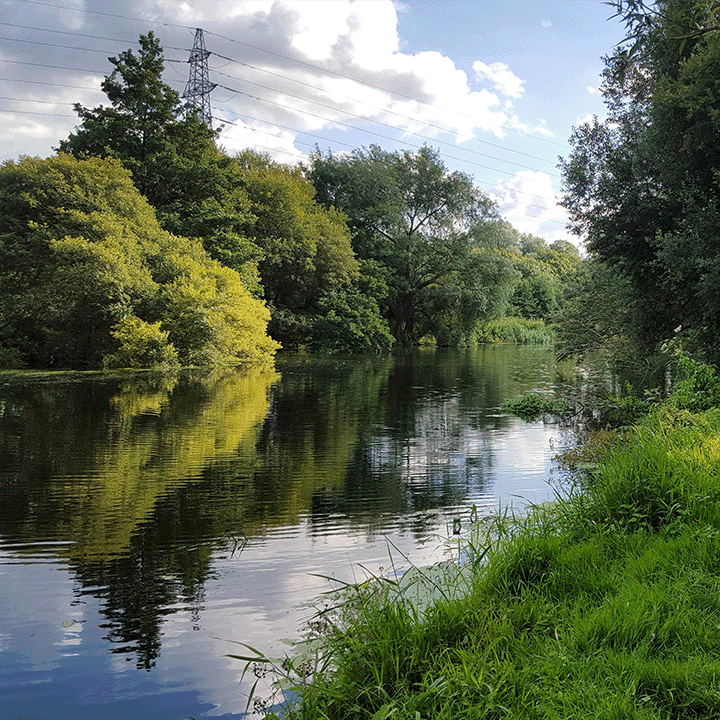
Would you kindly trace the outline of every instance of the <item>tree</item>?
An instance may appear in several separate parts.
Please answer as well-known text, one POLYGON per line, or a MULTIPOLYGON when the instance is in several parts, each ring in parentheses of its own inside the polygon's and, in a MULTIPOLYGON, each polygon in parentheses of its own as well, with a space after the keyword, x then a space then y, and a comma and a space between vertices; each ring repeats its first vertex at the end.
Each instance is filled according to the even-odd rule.
POLYGON ((281 165, 260 154, 249 150, 240 154, 237 159, 254 219, 246 228, 247 234, 262 251, 262 259, 259 264, 266 299, 271 305, 296 312, 312 307, 324 290, 334 290, 350 284, 358 272, 345 217, 334 208, 324 208, 315 201, 315 191, 311 183, 302 176, 300 169, 281 165))
POLYGON ((629 30, 626 44, 606 61, 604 94, 610 115, 605 122, 594 121, 576 128, 571 139, 573 153, 562 163, 565 185, 564 203, 576 232, 586 235, 589 252, 628 277, 640 304, 638 316, 638 339, 645 344, 658 342, 670 337, 679 325, 704 349, 717 356, 720 338, 720 307, 715 299, 720 278, 720 188, 717 181, 720 171, 720 82, 717 71, 720 55, 717 12, 708 4, 685 0, 663 0, 651 6, 637 0, 613 3, 629 30))
POLYGON ((100 86, 111 103, 110 107, 100 106, 91 110, 76 103, 75 110, 82 122, 80 127, 60 144, 59 150, 77 155, 110 156, 118 157, 132 173, 133 181, 142 194, 153 204, 158 195, 163 194, 164 173, 158 173, 159 161, 169 153, 167 132, 178 120, 182 113, 179 95, 161 80, 164 67, 163 51, 157 38, 152 31, 139 38, 140 50, 136 56, 131 50, 122 51, 119 56, 109 58, 110 63, 116 67, 100 86))
POLYGON ((556 331, 558 339, 557 351, 560 357, 582 357, 596 350, 607 350, 616 361, 632 363, 635 359, 649 355, 650 348, 641 346, 636 330, 640 305, 629 278, 614 268, 594 258, 582 264, 565 288, 566 300, 556 319, 556 331))
POLYGON ((474 186, 471 178, 463 173, 447 171, 436 151, 426 147, 416 152, 391 153, 374 146, 343 156, 314 152, 307 174, 315 186, 318 200, 328 207, 336 207, 348 216, 356 255, 383 269, 388 294, 380 300, 381 310, 397 343, 407 346, 416 344, 427 335, 449 342, 464 342, 471 336, 479 320, 493 314, 503 302, 503 294, 511 275, 511 267, 496 256, 488 263, 491 250, 488 244, 497 215, 494 204, 474 186))
POLYGON ((118 158, 130 171, 135 185, 155 209, 161 225, 172 233, 199 238, 212 257, 240 272, 249 288, 260 293, 254 264, 260 256, 259 249, 242 236, 241 230, 252 219, 249 200, 244 192, 237 164, 215 146, 216 133, 181 104, 178 94, 162 80, 164 55, 158 39, 151 32, 140 36, 138 54, 128 50, 108 59, 116 68, 103 81, 102 88, 112 105, 90 109, 74 105, 82 124, 59 144, 59 150, 81 158, 89 156, 118 158))
POLYGON ((569 242, 558 241, 549 245, 541 238, 528 235, 519 236, 518 247, 519 255, 514 258, 514 266, 520 276, 510 299, 512 314, 529 319, 540 319, 546 322, 551 322, 563 304, 564 291, 577 272, 582 262, 577 248, 569 242))
POLYGON ((302 174, 299 168, 284 166, 257 152, 248 150, 238 155, 237 160, 254 219, 245 226, 245 233, 262 252, 259 269, 264 295, 272 311, 270 333, 286 346, 316 344, 321 339, 315 336, 322 328, 314 322, 318 315, 326 312, 329 298, 337 299, 358 277, 358 264, 354 254, 345 216, 335 208, 326 208, 316 202, 314 187, 302 174))
POLYGON ((266 361, 272 357, 276 346, 264 332, 270 315, 262 303, 251 297, 237 273, 210 258, 197 241, 171 235, 159 227, 152 209, 132 184, 129 174, 117 160, 91 158, 80 161, 64 153, 49 159, 27 158, 0 166, 0 343, 5 355, 37 367, 99 367, 105 358, 114 366, 123 358, 135 366, 144 356, 158 363, 231 364, 266 361))

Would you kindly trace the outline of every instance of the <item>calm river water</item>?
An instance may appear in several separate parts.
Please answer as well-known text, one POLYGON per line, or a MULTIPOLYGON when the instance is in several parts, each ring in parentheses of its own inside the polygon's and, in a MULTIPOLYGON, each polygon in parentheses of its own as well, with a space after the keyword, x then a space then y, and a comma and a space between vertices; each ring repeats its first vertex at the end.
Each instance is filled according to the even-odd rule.
POLYGON ((559 365, 547 348, 493 346, 463 351, 426 350, 393 357, 346 359, 289 356, 279 358, 273 371, 184 372, 172 375, 0 374, 0 703, 3 718, 170 720, 243 717, 249 683, 240 681, 244 664, 226 655, 245 651, 238 641, 278 656, 288 650, 282 639, 297 637, 311 612, 305 604, 332 586, 318 574, 352 582, 389 568, 442 561, 455 517, 466 523, 474 504, 482 515, 509 503, 518 508, 553 497, 552 445, 559 432, 556 427, 524 422, 499 412, 503 399, 535 389, 561 394, 581 383, 582 371, 569 364, 559 365))

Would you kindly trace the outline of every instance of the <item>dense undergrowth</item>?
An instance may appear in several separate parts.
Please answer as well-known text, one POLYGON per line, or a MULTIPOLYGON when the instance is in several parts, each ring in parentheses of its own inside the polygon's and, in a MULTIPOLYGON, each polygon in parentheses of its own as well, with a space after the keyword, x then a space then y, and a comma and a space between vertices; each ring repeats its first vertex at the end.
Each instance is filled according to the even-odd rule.
POLYGON ((317 615, 322 622, 321 641, 313 656, 286 662, 283 673, 292 681, 294 702, 282 711, 287 719, 383 720, 514 718, 680 719, 720 717, 720 413, 714 393, 720 388, 714 368, 685 362, 685 376, 670 398, 649 408, 648 414, 616 439, 593 450, 596 462, 579 477, 577 487, 553 504, 537 508, 522 518, 497 520, 470 544, 470 576, 445 574, 442 581, 430 580, 438 589, 436 601, 421 609, 400 583, 385 581, 345 589, 333 606, 317 615))

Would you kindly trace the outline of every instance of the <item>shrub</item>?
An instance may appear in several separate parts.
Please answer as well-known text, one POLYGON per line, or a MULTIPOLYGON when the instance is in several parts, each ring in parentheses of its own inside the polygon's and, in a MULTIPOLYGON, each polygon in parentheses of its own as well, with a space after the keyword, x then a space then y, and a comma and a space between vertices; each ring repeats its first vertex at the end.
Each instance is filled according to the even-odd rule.
POLYGON ((536 420, 546 415, 565 415, 571 412, 572 410, 565 400, 552 399, 536 393, 529 393, 519 397, 506 400, 502 405, 502 410, 515 415, 523 420, 530 421, 536 420))
POLYGON ((127 315, 113 328, 111 335, 120 344, 115 351, 106 355, 103 360, 103 365, 106 369, 113 368, 170 367, 178 365, 178 356, 173 344, 168 341, 168 332, 161 330, 161 322, 148 323, 133 315, 127 315))

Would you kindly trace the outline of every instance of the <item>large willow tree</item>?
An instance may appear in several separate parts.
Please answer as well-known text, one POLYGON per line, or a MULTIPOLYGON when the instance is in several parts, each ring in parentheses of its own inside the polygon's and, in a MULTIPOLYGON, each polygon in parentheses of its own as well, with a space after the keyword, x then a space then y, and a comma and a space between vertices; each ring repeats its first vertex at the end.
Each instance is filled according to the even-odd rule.
POLYGON ((316 188, 318 201, 329 207, 336 207, 348 216, 356 255, 386 289, 379 303, 397 344, 406 346, 417 344, 423 337, 432 336, 444 344, 456 344, 468 341, 479 323, 503 309, 509 295, 514 275, 510 262, 493 248, 498 219, 496 206, 475 187, 470 177, 462 173, 448 171, 436 151, 426 146, 416 152, 389 152, 373 146, 347 155, 313 153, 308 173, 316 188))

